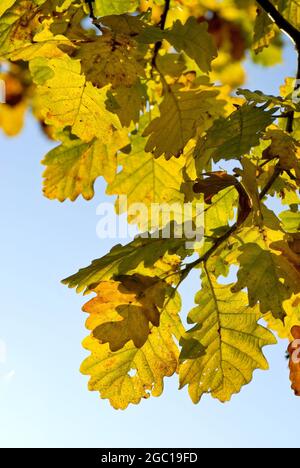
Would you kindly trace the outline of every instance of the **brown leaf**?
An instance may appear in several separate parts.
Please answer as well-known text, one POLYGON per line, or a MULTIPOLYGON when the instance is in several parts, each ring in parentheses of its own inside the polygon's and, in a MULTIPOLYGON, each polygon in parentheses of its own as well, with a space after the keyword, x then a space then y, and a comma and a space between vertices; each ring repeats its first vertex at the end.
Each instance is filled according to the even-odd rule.
POLYGON ((207 173, 208 177, 204 179, 198 179, 194 185, 193 190, 196 194, 203 193, 204 197, 206 203, 211 204, 213 197, 221 191, 231 186, 236 186, 238 183, 237 179, 233 176, 230 175, 223 171, 217 171, 215 172, 207 173))
POLYGON ((296 396, 300 396, 300 338, 300 326, 294 326, 291 331, 293 337, 294 337, 295 341, 291 342, 288 348, 288 352, 290 356, 289 364, 290 372, 290 379, 292 384, 292 388, 294 391, 296 396))

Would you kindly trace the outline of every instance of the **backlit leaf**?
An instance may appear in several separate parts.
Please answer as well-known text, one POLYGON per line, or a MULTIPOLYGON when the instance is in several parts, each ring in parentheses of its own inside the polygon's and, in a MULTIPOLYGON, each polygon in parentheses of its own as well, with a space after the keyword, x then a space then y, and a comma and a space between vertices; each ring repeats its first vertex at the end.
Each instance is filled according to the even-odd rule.
POLYGON ((230 285, 219 285, 212 276, 203 278, 202 290, 196 296, 197 307, 190 312, 188 319, 189 323, 196 324, 192 330, 186 333, 185 339, 197 340, 206 350, 205 355, 195 358, 186 354, 185 360, 180 369, 180 383, 181 387, 188 385, 190 395, 194 403, 198 402, 204 393, 208 393, 223 402, 230 400, 233 394, 240 392, 241 388, 252 380, 253 372, 257 369, 268 370, 268 364, 262 352, 262 346, 275 344, 276 340, 268 330, 257 324, 261 314, 258 309, 249 307, 246 294, 242 292, 232 294, 230 285))
MULTIPOLYGON (((142 398, 148 398, 152 395, 156 397, 162 395, 164 378, 172 376, 177 371, 179 351, 174 339, 179 340, 183 332, 182 326, 178 314, 180 307, 180 297, 176 296, 166 306, 161 316, 159 328, 153 326, 146 342, 141 348, 137 348, 128 342, 121 350, 114 352, 110 351, 108 344, 102 344, 92 335, 84 340, 83 345, 92 354, 82 363, 81 372, 90 376, 89 387, 90 391, 98 391, 103 399, 109 399, 113 407, 117 409, 124 409, 130 404, 138 404, 142 398)), ((103 323, 104 316, 97 312, 91 314, 87 325, 92 331, 103 323)))

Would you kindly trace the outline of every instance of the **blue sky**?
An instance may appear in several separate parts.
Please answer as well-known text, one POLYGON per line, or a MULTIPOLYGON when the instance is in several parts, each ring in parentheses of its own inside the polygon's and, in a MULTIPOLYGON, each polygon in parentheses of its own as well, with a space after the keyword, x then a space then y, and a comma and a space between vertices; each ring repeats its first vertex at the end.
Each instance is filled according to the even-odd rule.
MULTIPOLYGON (((228 404, 223 405, 207 396, 196 407, 190 401, 186 390, 177 391, 177 377, 166 380, 164 395, 158 399, 153 398, 123 412, 115 412, 108 403, 86 389, 87 379, 79 373, 78 368, 86 354, 80 344, 86 333, 84 327, 85 315, 80 311, 85 299, 60 284, 60 279, 106 253, 115 242, 99 240, 96 235, 96 208, 99 202, 106 200, 104 184, 99 180, 95 199, 89 203, 79 200, 75 203, 60 204, 43 198, 41 191, 41 158, 52 145, 41 134, 36 123, 29 117, 24 131, 20 137, 10 140, 0 135, 1 154, 0 159, 1 180, 0 191, 1 208, 0 229, 1 259, 1 302, 0 341, 6 345, 6 360, 0 350, 0 447, 300 447, 299 434, 299 417, 300 401, 291 393, 285 356, 286 342, 267 349, 266 353, 270 363, 270 372, 255 372, 254 381, 228 404)), ((285 75, 293 76, 295 72, 295 55, 291 49, 286 50, 284 65, 269 70, 248 64, 247 68, 251 77, 246 87, 277 93, 285 75)), ((198 286, 198 279, 195 274, 182 291, 185 312, 193 305, 193 296, 198 286)))

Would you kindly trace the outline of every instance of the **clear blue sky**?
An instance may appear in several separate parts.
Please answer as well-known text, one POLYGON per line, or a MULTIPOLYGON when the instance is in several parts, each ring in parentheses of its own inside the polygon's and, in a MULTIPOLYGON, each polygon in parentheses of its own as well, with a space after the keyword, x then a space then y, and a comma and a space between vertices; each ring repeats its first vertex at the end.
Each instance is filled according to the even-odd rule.
MULTIPOLYGON (((153 398, 123 412, 115 412, 108 403, 86 389, 87 379, 79 374, 78 368, 86 354, 80 344, 86 333, 84 327, 85 315, 80 311, 85 299, 61 285, 59 280, 107 252, 113 243, 99 240, 96 235, 96 208, 98 203, 106 199, 104 183, 98 182, 94 201, 61 204, 46 200, 41 193, 41 178, 42 168, 39 162, 50 147, 32 119, 28 118, 25 130, 20 137, 10 141, 1 135, 1 181, 0 190, 1 210, 0 227, 1 263, 1 304, 0 337, 7 345, 6 363, 0 361, 0 447, 251 447, 300 447, 299 432, 300 399, 295 398, 290 389, 285 351, 286 343, 267 349, 271 371, 255 373, 254 381, 228 404, 223 405, 207 396, 197 407, 191 403, 186 390, 177 391, 177 378, 166 380, 164 395, 158 399, 153 398)), ((248 66, 251 77, 248 87, 276 93, 284 76, 295 74, 295 55, 288 49, 284 65, 273 69, 248 66)), ((192 306, 192 297, 198 286, 196 275, 187 287, 183 288, 184 311, 192 306)))

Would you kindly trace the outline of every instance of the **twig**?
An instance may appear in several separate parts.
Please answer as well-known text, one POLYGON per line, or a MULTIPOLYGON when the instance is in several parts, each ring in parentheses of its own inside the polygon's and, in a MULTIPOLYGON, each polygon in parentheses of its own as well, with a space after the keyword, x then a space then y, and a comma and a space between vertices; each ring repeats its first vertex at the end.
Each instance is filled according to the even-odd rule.
POLYGON ((295 42, 297 48, 300 52, 300 31, 287 21, 284 17, 271 2, 270 0, 257 0, 257 2, 261 7, 272 19, 276 23, 279 28, 289 35, 291 39, 295 42))
MULTIPOLYGON (((287 21, 269 0, 257 0, 257 2, 266 12, 270 16, 280 29, 287 33, 295 43, 298 53, 298 70, 296 79, 300 80, 300 32, 291 24, 287 21)), ((203 263, 205 264, 208 260, 224 242, 226 242, 237 230, 240 224, 237 221, 224 235, 216 239, 212 247, 203 255, 193 262, 185 266, 185 268, 180 271, 181 276, 180 285, 193 269, 203 263)), ((283 170, 279 163, 274 167, 274 172, 265 186, 261 191, 259 197, 261 201, 268 193, 283 170)), ((287 114, 287 132, 292 133, 293 131, 294 112, 293 111, 287 114)), ((166 1, 165 9, 160 22, 160 27, 164 29, 168 12, 170 5, 170 1, 166 1)), ((153 65, 156 66, 156 58, 163 43, 158 42, 155 47, 155 51, 153 59, 153 65)), ((296 91, 300 86, 299 81, 297 81, 295 89, 296 91)))
POLYGON ((260 194, 260 200, 262 200, 267 194, 272 187, 279 176, 282 172, 282 169, 278 163, 275 167, 273 175, 271 177, 264 188, 262 190, 260 194))
MULTIPOLYGON (((287 21, 284 17, 273 4, 270 0, 256 0, 262 9, 267 13, 280 29, 286 33, 295 43, 298 54, 298 67, 296 80, 295 91, 297 91, 300 87, 299 81, 300 79, 300 31, 287 21)), ((289 133, 293 133, 294 111, 290 111, 287 116, 287 124, 286 131, 289 133)))
MULTIPOLYGON (((161 17, 160 22, 159 21, 158 25, 162 31, 165 29, 167 18, 170 7, 171 0, 165 0, 165 5, 164 10, 161 17)), ((156 67, 156 62, 158 55, 159 52, 162 46, 162 41, 158 41, 155 45, 152 61, 152 66, 155 67, 156 67)))
MULTIPOLYGON (((209 258, 213 255, 218 248, 236 232, 239 226, 239 223, 234 223, 230 228, 223 236, 217 238, 213 246, 202 256, 193 262, 189 264, 181 271, 182 277, 181 282, 186 278, 193 269, 202 263, 207 262, 209 258)), ((264 198, 273 185, 277 178, 281 174, 282 170, 278 164, 275 168, 274 172, 270 179, 262 190, 259 196, 260 200, 264 198)))
MULTIPOLYGON (((295 92, 299 90, 300 88, 300 47, 299 45, 297 50, 298 52, 298 63, 296 80, 294 90, 295 92)), ((294 119, 295 113, 296 112, 292 111, 290 112, 289 113, 287 123, 287 127, 286 129, 288 133, 293 133, 294 125, 294 119)))
POLYGON ((102 29, 100 25, 96 16, 95 16, 93 4, 95 0, 85 0, 89 8, 90 15, 90 19, 91 19, 94 26, 101 32, 102 32, 102 29))

